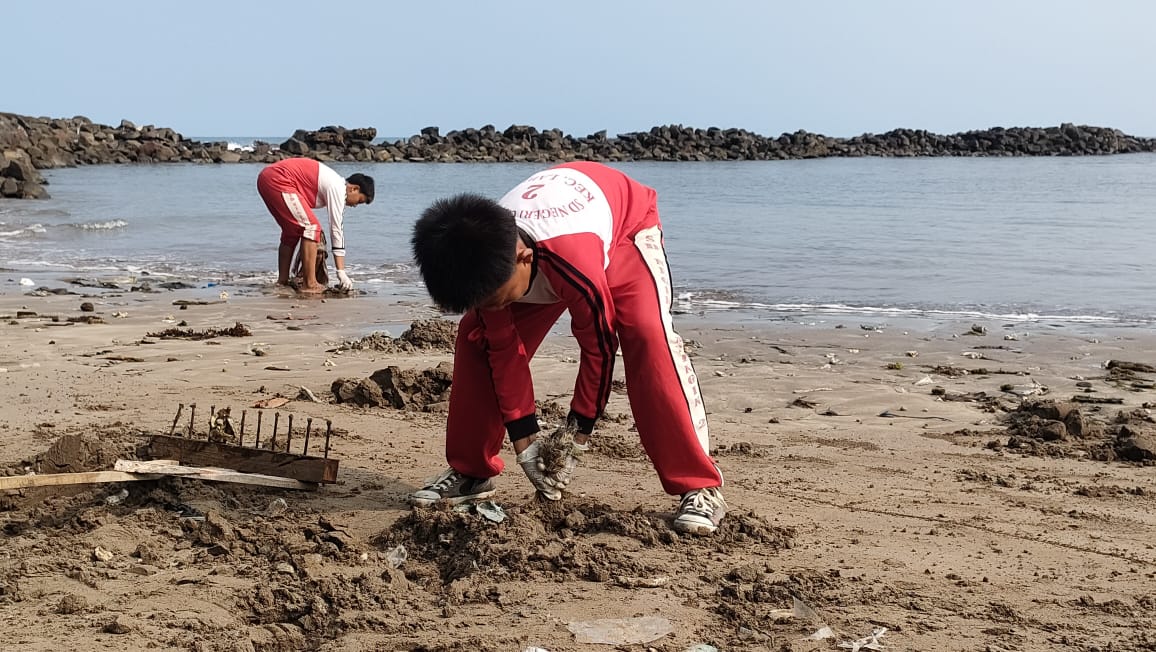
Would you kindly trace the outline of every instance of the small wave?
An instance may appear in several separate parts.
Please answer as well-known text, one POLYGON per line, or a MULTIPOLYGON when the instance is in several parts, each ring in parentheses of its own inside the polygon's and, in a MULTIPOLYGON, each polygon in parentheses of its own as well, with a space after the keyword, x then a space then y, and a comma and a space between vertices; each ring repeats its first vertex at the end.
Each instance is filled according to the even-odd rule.
POLYGON ((129 225, 125 220, 116 219, 102 222, 98 222, 71 224, 66 225, 70 227, 85 230, 109 230, 123 228, 129 225))
POLYGON ((41 224, 33 224, 22 228, 0 231, 0 237, 13 238, 25 238, 34 236, 38 234, 46 233, 46 228, 41 224))
POLYGON ((905 317, 927 319, 955 319, 996 320, 1017 323, 1055 322, 1108 325, 1152 322, 1153 318, 1140 316, 1114 316, 1083 314, 1056 314, 1025 312, 1010 312, 986 311, 974 309, 907 308, 880 306, 857 306, 835 303, 768 303, 708 298, 698 298, 697 293, 687 292, 679 295, 680 307, 713 312, 744 310, 763 312, 825 315, 905 317))

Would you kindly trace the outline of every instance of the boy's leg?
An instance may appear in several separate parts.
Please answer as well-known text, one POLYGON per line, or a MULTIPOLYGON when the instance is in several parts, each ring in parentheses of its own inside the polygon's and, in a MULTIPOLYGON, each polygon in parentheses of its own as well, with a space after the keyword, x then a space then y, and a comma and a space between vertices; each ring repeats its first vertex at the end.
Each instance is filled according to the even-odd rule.
POLYGON ((696 375, 681 338, 674 330, 671 309, 673 293, 660 227, 656 225, 637 234, 632 245, 623 245, 607 270, 614 305, 626 376, 628 396, 641 441, 657 471, 665 491, 677 495, 722 484, 721 474, 710 456, 706 412, 696 375))
POLYGON ((297 248, 297 242, 301 239, 297 238, 292 243, 286 244, 284 236, 278 247, 278 279, 277 283, 280 285, 289 285, 291 272, 290 271, 292 260, 297 248))
MULTIPOLYGON (((476 478, 489 478, 501 473, 505 465, 499 456, 505 435, 505 424, 500 410, 485 342, 481 335, 480 326, 476 312, 472 311, 462 317, 457 335, 446 438, 446 456, 450 466, 464 475, 476 478)), ((527 356, 531 358, 546 335, 565 309, 563 304, 528 304, 514 303, 510 308, 515 325, 527 356)))
POLYGON ((300 241, 303 261, 309 265, 303 271, 305 282, 303 288, 307 291, 319 291, 325 289, 317 283, 314 267, 317 256, 317 242, 321 235, 321 226, 316 216, 297 194, 278 188, 270 175, 263 173, 258 177, 258 191, 270 213, 281 227, 282 234, 278 251, 278 284, 289 284, 290 270, 295 249, 300 241))

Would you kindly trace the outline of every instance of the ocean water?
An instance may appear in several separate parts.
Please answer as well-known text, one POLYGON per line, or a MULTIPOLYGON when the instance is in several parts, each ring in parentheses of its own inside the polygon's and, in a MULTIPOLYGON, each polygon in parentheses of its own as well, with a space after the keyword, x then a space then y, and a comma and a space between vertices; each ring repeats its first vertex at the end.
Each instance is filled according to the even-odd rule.
MULTIPOLYGON (((1156 322, 1156 154, 1088 158, 937 159, 829 159, 775 162, 623 163, 616 166, 658 190, 669 256, 682 309, 700 311, 746 310, 768 314, 919 315, 1144 325, 1156 322)), ((61 285, 67 277, 115 278, 176 277, 195 283, 254 287, 274 281, 279 231, 254 190, 259 165, 94 166, 45 171, 53 198, 45 201, 0 200, 0 282, 30 277, 38 284, 61 285)), ((359 287, 374 295, 422 295, 407 249, 411 224, 432 199, 465 190, 498 196, 538 168, 538 164, 413 164, 335 164, 339 173, 366 172, 377 179, 377 201, 346 211, 347 263, 359 287)))

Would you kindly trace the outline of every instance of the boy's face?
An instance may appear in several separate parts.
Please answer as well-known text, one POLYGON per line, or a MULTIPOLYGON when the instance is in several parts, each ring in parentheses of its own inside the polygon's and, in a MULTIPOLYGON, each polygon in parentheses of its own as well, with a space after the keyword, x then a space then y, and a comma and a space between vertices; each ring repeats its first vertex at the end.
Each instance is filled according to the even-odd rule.
POLYGON ((532 275, 534 254, 532 249, 525 246, 519 237, 517 244, 514 270, 509 280, 500 287, 478 307, 484 310, 495 310, 504 308, 522 298, 529 290, 532 275))
POLYGON ((352 207, 367 203, 367 198, 358 185, 347 183, 347 190, 346 205, 352 207))

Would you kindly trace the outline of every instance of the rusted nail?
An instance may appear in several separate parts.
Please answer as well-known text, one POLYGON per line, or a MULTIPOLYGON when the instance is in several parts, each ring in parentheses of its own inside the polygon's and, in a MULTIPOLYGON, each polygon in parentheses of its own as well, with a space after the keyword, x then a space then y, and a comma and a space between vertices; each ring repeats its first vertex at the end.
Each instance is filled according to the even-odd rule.
POLYGON ((171 437, 174 433, 178 423, 184 407, 184 403, 179 403, 177 412, 172 424, 170 428, 169 434, 171 437))

